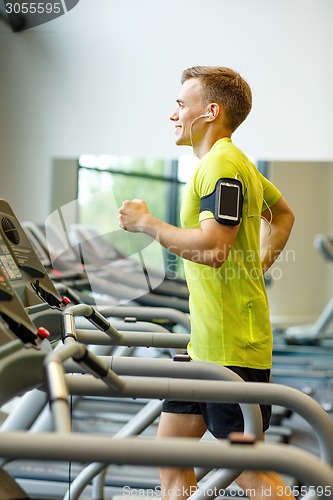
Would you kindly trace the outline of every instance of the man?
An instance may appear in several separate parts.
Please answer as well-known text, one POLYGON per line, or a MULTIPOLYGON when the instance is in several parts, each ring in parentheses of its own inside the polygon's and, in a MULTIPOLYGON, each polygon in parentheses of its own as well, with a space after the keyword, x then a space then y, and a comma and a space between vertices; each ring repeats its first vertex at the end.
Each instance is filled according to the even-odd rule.
MULTIPOLYGON (((119 226, 131 232, 143 232, 157 238, 161 245, 183 258, 186 277, 190 293, 191 335, 188 352, 192 359, 214 362, 230 368, 247 381, 269 382, 272 359, 272 334, 263 274, 271 266, 286 244, 294 222, 292 211, 275 186, 262 176, 251 162, 231 141, 232 134, 248 115, 252 106, 251 88, 240 75, 229 68, 199 66, 184 70, 182 77, 182 85, 177 101, 177 107, 169 119, 175 124, 176 145, 191 145, 200 162, 186 186, 181 211, 181 228, 172 226, 154 217, 143 200, 125 201, 119 211, 119 226)), ((243 419, 238 405, 222 404, 202 404, 165 401, 157 437, 184 437, 201 438, 208 428, 216 438, 224 438, 232 431, 243 431, 243 419)), ((264 498, 263 491, 272 491, 271 498, 291 498, 284 494, 284 484, 275 472, 244 471, 236 480, 244 490, 254 489, 256 500, 264 498)), ((180 469, 164 467, 161 471, 162 497, 180 497, 179 492, 193 492, 197 484, 193 469, 180 469)), ((270 406, 262 406, 263 432, 269 427, 270 406)))

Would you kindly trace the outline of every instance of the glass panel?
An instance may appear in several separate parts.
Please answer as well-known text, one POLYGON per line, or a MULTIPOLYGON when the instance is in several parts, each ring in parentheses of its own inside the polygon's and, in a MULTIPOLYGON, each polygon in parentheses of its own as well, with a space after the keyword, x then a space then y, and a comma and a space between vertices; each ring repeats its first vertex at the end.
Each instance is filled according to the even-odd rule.
MULTIPOLYGON (((120 238, 118 222, 118 209, 124 200, 137 198, 145 200, 152 214, 174 225, 180 225, 179 215, 184 186, 199 161, 194 155, 184 155, 177 160, 175 170, 171 160, 153 159, 139 159, 126 156, 104 155, 82 155, 79 160, 79 222, 95 226, 109 240, 114 239, 117 233, 116 242, 112 242, 116 247, 117 243, 123 245, 124 238, 120 238), (177 196, 171 194, 170 186, 177 181, 177 196), (170 203, 175 203, 177 210, 170 210, 170 203), (176 218, 170 221, 169 218, 176 218)), ((167 272, 183 278, 183 264, 181 259, 164 251, 167 272)), ((152 266, 156 259, 152 256, 152 266)), ((151 246, 151 251, 157 247, 151 246)))
POLYGON ((164 176, 165 174, 166 165, 164 160, 151 158, 143 158, 143 159, 126 156, 104 155, 81 155, 79 161, 80 167, 101 170, 117 171, 125 173, 145 173, 151 176, 164 176))
MULTIPOLYGON (((78 203, 79 209, 78 222, 94 226, 120 253, 131 254, 130 243, 130 237, 125 237, 129 234, 119 230, 118 219, 118 209, 124 200, 141 199, 145 200, 152 214, 163 220, 167 220, 168 206, 168 194, 169 182, 164 178, 169 166, 164 160, 136 159, 126 157, 82 155, 79 162, 78 203)), ((150 252, 149 259, 152 267, 160 267, 160 259, 161 249, 154 245, 149 245, 145 250, 146 255, 150 252)))

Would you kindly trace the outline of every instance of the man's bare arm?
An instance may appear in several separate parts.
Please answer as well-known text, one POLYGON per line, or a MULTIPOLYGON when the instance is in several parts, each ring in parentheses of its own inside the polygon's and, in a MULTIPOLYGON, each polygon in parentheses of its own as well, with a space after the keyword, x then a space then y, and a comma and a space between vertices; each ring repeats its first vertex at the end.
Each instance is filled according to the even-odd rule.
POLYGON ((143 232, 158 240, 160 244, 182 258, 213 267, 219 267, 224 263, 228 256, 231 247, 238 233, 239 226, 234 227, 221 225, 213 219, 208 219, 203 221, 200 228, 196 229, 184 228, 178 228, 162 221, 151 215, 145 202, 141 200, 135 200, 131 201, 125 201, 119 211, 119 221, 120 227, 132 232, 143 232))
POLYGON ((266 220, 262 219, 261 230, 261 259, 263 271, 266 272, 271 266, 280 254, 288 241, 290 233, 294 223, 295 217, 290 207, 284 198, 280 198, 280 200, 268 210, 263 211, 262 215, 266 220), (270 224, 266 223, 272 219, 270 224))

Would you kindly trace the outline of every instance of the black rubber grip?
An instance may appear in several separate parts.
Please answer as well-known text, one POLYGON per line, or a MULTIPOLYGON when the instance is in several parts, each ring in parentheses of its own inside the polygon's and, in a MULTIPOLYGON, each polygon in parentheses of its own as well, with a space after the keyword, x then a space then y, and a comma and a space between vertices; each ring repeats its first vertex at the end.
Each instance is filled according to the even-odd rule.
POLYGON ((109 329, 110 325, 106 318, 99 313, 93 309, 91 315, 86 317, 88 318, 87 319, 94 324, 99 328, 104 331, 106 331, 109 329))
POLYGON ((83 356, 79 358, 77 357, 73 358, 78 362, 84 364, 94 375, 101 379, 105 378, 108 372, 108 368, 92 353, 87 350, 86 350, 83 356))

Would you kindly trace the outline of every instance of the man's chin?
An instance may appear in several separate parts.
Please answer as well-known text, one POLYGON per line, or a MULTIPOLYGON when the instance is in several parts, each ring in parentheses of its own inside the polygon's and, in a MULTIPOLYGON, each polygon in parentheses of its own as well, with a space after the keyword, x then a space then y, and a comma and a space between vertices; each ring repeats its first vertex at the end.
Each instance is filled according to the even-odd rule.
POLYGON ((190 146, 191 144, 183 138, 176 138, 175 143, 178 146, 190 146))

